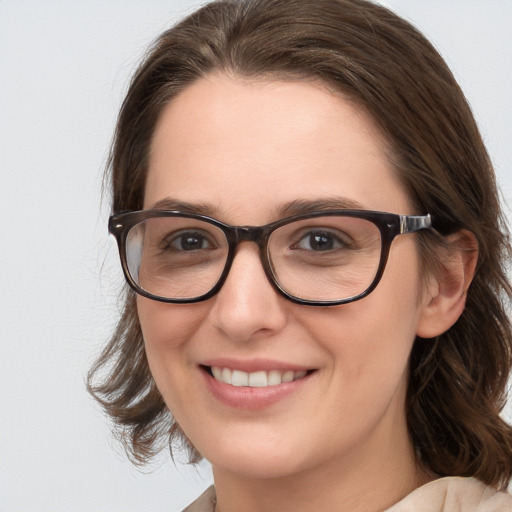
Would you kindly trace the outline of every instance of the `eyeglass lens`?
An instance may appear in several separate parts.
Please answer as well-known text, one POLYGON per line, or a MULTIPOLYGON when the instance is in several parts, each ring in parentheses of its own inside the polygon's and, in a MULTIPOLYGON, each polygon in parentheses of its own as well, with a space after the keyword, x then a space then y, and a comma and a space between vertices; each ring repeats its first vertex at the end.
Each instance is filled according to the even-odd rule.
MULTIPOLYGON (((279 227, 270 234, 267 247, 267 258, 275 280, 284 291, 297 298, 314 301, 342 300, 362 294, 372 283, 379 267, 381 248, 381 236, 379 228, 369 220, 339 215, 318 217, 294 221, 279 227)), ((126 241, 126 258, 129 273, 136 284, 150 294, 167 299, 192 299, 207 294, 218 282, 226 265, 229 249, 228 239, 222 229, 208 222, 191 218, 175 216, 149 218, 137 224, 129 231, 126 241)))

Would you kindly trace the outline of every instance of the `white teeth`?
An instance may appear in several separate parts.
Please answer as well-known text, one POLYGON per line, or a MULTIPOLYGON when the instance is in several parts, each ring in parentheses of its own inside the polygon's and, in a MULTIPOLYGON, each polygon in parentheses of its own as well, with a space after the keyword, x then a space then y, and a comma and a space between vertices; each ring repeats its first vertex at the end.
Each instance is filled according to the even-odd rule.
POLYGON ((249 373, 248 380, 248 385, 251 387, 265 387, 269 384, 268 383, 267 375, 265 371, 259 371, 257 372, 249 373))
POLYGON ((272 370, 268 372, 268 375, 267 382, 269 386, 273 386, 281 384, 282 381, 281 376, 281 372, 277 370, 272 370))
POLYGON ((237 387, 248 386, 249 384, 249 374, 246 374, 248 373, 237 370, 232 371, 231 382, 232 385, 237 387))
POLYGON ((294 372, 292 371, 286 371, 282 376, 282 382, 292 382, 294 378, 294 372))
POLYGON ((231 383, 232 375, 232 373, 230 369, 228 368, 223 368, 221 372, 221 378, 218 380, 220 380, 227 383, 231 383))
POLYGON ((222 375, 223 372, 221 368, 217 367, 211 367, 212 372, 216 380, 223 380, 222 375))
POLYGON ((221 382, 238 387, 262 387, 275 386, 302 378, 308 373, 304 370, 300 371, 294 371, 290 370, 284 371, 277 370, 263 371, 258 371, 249 373, 239 370, 234 370, 224 367, 224 368, 212 366, 211 371, 215 379, 221 382))

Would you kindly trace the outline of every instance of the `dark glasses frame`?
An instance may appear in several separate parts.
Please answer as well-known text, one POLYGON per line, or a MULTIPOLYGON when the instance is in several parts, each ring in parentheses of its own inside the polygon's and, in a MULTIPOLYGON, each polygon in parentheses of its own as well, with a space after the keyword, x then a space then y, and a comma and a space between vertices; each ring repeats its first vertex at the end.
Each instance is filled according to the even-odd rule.
POLYGON ((243 242, 255 242, 259 249, 260 259, 267 278, 277 292, 294 303, 313 306, 331 306, 349 303, 364 298, 375 289, 381 280, 388 258, 391 243, 397 235, 413 233, 426 229, 433 229, 430 214, 420 216, 416 215, 404 215, 368 210, 343 210, 319 211, 291 216, 262 226, 233 226, 204 215, 187 212, 163 210, 146 210, 123 212, 112 215, 109 219, 109 232, 116 237, 124 276, 131 288, 140 295, 156 301, 168 303, 194 303, 206 300, 218 293, 227 278, 235 256, 238 245, 243 242), (339 300, 313 301, 293 296, 283 289, 273 272, 267 250, 269 237, 277 228, 296 221, 328 216, 339 216, 357 218, 370 221, 379 229, 381 236, 381 248, 380 259, 376 274, 372 282, 365 291, 355 296, 339 300), (150 218, 161 218, 163 217, 180 217, 194 219, 208 223, 222 230, 228 242, 228 252, 224 268, 217 282, 209 292, 193 298, 170 298, 154 295, 141 288, 133 279, 129 271, 126 255, 126 240, 129 230, 139 223, 150 218))

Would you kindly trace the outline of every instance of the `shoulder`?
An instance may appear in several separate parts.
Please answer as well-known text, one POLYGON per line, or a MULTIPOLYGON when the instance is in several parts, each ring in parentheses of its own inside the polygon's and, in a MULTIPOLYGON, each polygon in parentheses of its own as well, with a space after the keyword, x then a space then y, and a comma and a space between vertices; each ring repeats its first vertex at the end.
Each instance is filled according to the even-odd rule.
POLYGON ((215 510, 216 499, 215 490, 213 486, 212 486, 207 489, 192 503, 181 512, 214 512, 215 510))
MULTIPOLYGON (((509 493, 497 491, 473 478, 448 477, 436 480, 419 488, 385 512, 512 512, 512 497, 509 493)), ((192 503, 182 511, 184 512, 214 512, 216 499, 215 490, 212 485, 192 503)))
POLYGON ((387 510, 387 512, 512 512, 512 496, 506 492, 498 492, 494 488, 487 486, 475 478, 448 477, 436 480, 419 488, 395 505, 387 510))

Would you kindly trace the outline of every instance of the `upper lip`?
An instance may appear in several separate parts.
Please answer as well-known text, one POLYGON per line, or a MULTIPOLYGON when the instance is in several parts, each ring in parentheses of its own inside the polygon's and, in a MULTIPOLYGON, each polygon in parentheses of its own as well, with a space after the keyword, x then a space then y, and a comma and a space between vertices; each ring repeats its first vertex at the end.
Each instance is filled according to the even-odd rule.
POLYGON ((201 362, 201 366, 226 368, 243 371, 249 373, 260 371, 269 371, 273 370, 286 371, 307 371, 313 368, 303 365, 297 364, 275 360, 267 359, 253 359, 247 360, 228 358, 216 358, 201 362))

